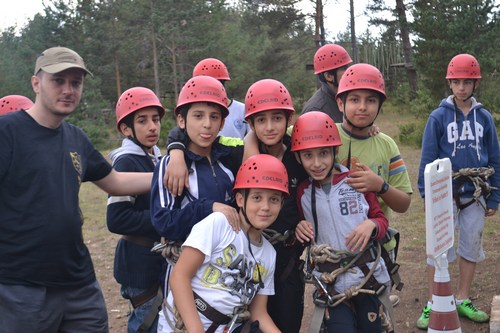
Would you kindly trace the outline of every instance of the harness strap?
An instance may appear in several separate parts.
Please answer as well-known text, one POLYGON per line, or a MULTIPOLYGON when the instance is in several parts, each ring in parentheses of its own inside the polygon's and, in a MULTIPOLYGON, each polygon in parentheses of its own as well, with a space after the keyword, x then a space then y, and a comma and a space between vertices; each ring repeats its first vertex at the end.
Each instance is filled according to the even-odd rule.
POLYGON ((159 284, 157 283, 153 285, 148 289, 142 293, 133 297, 130 297, 129 299, 134 309, 142 305, 156 296, 159 291, 159 284))
MULTIPOLYGON (((374 291, 377 296, 382 295, 386 288, 386 285, 382 284, 380 284, 372 274, 368 279, 365 285, 367 287, 364 289, 369 289, 374 291)), ((365 276, 369 276, 370 273, 370 269, 365 262, 364 264, 357 265, 361 270, 365 276)))
POLYGON ((152 248, 155 244, 156 241, 147 237, 134 235, 123 235, 121 238, 129 242, 143 247, 152 248))
POLYGON ((163 301, 163 296, 161 288, 158 288, 158 292, 157 293, 154 301, 149 312, 140 326, 138 330, 140 333, 144 333, 147 332, 155 320, 158 315, 158 312, 161 305, 163 301))
POLYGON ((399 272, 400 265, 394 261, 392 259, 387 250, 384 246, 381 246, 381 255, 386 265, 392 283, 399 292, 403 289, 404 284, 401 279, 399 272))
POLYGON ((325 313, 326 309, 325 307, 320 305, 316 304, 314 309, 309 328, 309 333, 316 333, 320 332, 321 327, 325 313))
POLYGON ((213 323, 207 332, 210 332, 210 328, 215 325, 215 329, 216 328, 221 325, 226 324, 230 322, 232 318, 228 316, 223 314, 214 308, 207 302, 202 298, 195 292, 193 290, 193 294, 196 308, 201 313, 213 323))

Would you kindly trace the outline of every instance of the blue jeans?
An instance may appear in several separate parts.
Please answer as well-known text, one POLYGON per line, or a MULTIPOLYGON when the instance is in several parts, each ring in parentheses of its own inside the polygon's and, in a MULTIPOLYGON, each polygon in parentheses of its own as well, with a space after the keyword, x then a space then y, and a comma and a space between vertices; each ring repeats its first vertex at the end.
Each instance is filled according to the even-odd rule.
POLYGON ((381 326, 381 319, 379 314, 381 303, 377 296, 364 294, 360 294, 348 300, 349 305, 344 302, 335 307, 330 307, 329 312, 330 318, 324 322, 326 328, 328 333, 336 332, 349 333, 380 333, 382 329, 381 326))
MULTIPOLYGON (((146 332, 151 333, 157 333, 158 315, 158 309, 152 309, 153 304, 155 300, 155 296, 153 298, 136 308, 130 313, 128 321, 128 333, 138 333, 140 327, 148 315, 151 311, 155 311, 156 315, 155 319, 149 328, 146 332)), ((147 289, 131 288, 133 287, 122 286, 121 291, 122 295, 126 298, 131 298, 141 294, 147 291, 147 289)))

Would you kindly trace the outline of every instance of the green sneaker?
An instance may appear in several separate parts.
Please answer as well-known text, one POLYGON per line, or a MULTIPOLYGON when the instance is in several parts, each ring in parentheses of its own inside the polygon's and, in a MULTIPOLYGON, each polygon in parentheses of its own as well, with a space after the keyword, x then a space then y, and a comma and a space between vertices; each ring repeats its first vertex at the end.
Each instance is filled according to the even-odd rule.
POLYGON ((430 313, 431 311, 431 307, 432 306, 428 305, 423 309, 421 316, 418 318, 417 323, 417 328, 424 330, 426 330, 428 329, 430 313))
POLYGON ((489 315, 482 311, 476 308, 469 299, 465 299, 460 305, 457 305, 457 311, 459 316, 461 317, 465 317, 475 322, 480 322, 478 323, 487 322, 489 319, 489 315))

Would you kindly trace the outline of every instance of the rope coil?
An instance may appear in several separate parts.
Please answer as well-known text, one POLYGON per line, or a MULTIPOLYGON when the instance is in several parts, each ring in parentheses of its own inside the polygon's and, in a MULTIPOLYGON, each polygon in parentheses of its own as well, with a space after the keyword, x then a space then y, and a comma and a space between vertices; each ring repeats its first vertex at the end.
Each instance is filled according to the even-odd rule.
POLYGON ((490 185, 487 181, 489 177, 493 175, 495 171, 493 167, 479 167, 477 168, 463 168, 456 172, 453 172, 452 177, 459 184, 458 187, 461 188, 465 182, 471 182, 474 186, 473 200, 480 204, 486 212, 487 209, 480 199, 482 194, 487 199, 490 195, 492 190, 498 190, 498 188, 490 185))
MULTIPOLYGON (((376 290, 364 289, 363 287, 373 274, 380 261, 381 255, 381 246, 379 242, 377 242, 377 255, 369 271, 359 285, 353 286, 343 291, 342 293, 331 295, 322 283, 333 284, 338 276, 349 271, 352 271, 353 267, 357 261, 363 254, 363 252, 359 253, 345 265, 343 265, 331 272, 324 272, 318 277, 312 276, 312 274, 305 274, 314 278, 315 278, 315 284, 318 291, 327 297, 327 305, 333 307, 361 293, 372 294, 376 294, 376 290)), ((309 253, 312 264, 319 263, 323 263, 327 262, 334 263, 338 263, 343 259, 342 254, 326 244, 322 244, 318 245, 311 245, 309 253)))

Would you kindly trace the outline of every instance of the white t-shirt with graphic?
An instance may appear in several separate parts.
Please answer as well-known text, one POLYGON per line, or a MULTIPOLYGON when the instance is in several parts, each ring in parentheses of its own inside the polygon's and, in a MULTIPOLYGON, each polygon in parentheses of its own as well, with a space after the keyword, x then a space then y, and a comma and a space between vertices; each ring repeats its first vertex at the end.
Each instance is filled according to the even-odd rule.
MULTIPOLYGON (((267 295, 274 295, 274 273, 276 252, 271 244, 264 237, 259 245, 251 241, 251 253, 249 247, 249 241, 244 231, 234 232, 226 218, 222 213, 214 212, 195 225, 182 247, 188 246, 200 250, 205 256, 204 262, 192 279, 192 288, 200 297, 212 307, 226 315, 231 316, 235 308, 251 303, 256 294, 267 295), (259 280, 259 271, 263 284, 263 288, 258 290, 259 280)), ((165 333, 173 332, 161 310, 158 326, 158 332, 165 333)), ((174 304, 173 294, 169 292, 166 301, 168 305, 166 313, 171 323, 174 323, 172 313, 168 308, 172 309, 174 304)), ((199 312, 205 331, 213 323, 199 312)), ((223 324, 215 332, 222 332, 224 328, 223 324)))

